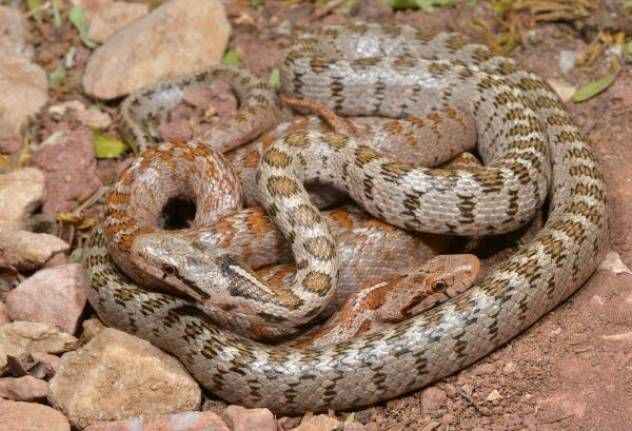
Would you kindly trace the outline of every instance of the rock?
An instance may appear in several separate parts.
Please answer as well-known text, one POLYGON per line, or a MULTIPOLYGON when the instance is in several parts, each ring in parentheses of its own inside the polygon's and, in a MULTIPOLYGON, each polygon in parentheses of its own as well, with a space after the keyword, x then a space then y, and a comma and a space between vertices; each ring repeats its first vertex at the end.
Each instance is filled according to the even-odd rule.
POLYGON ((109 420, 118 420, 134 416, 152 416, 197 409, 201 400, 201 392, 199 387, 178 361, 153 346, 148 342, 114 329, 107 328, 102 331, 81 349, 64 355, 60 366, 56 374, 50 382, 48 398, 51 403, 66 414, 73 425, 82 428, 98 421, 109 420))
POLYGON ((121 421, 109 422, 100 422, 89 426, 83 431, 135 431, 139 430, 146 431, 231 431, 217 414, 210 412, 184 412, 160 417, 156 417, 145 419, 141 417, 135 417, 121 421))
POLYGON ((482 376, 492 374, 494 373, 496 369, 494 365, 492 364, 486 363, 488 364, 481 364, 472 369, 473 375, 479 376, 482 376))
POLYGON ((48 384, 46 381, 30 376, 25 376, 17 378, 10 377, 0 378, 0 398, 9 399, 19 401, 30 401, 45 398, 48 390, 48 384))
POLYGON ((22 148, 23 144, 22 139, 16 135, 12 135, 14 136, 9 136, 5 138, 0 139, 0 153, 11 154, 18 152, 22 148))
POLYGON ((441 417, 441 423, 445 425, 450 425, 456 422, 456 416, 451 413, 447 413, 441 417))
POLYGON ((542 422, 549 423, 557 422, 570 416, 580 419, 584 417, 588 409, 588 405, 586 401, 586 394, 579 392, 555 392, 544 399, 538 401, 538 414, 542 422))
POLYGON ((104 129, 110 126, 112 122, 111 117, 106 113, 101 111, 95 105, 88 108, 78 100, 73 100, 51 106, 48 110, 49 113, 58 116, 62 116, 68 112, 72 113, 76 119, 86 126, 96 129, 104 129))
POLYGON ((231 39, 231 47, 234 47, 243 62, 243 66, 258 76, 266 76, 284 60, 284 51, 276 43, 263 41, 258 37, 256 33, 241 32, 235 34, 234 39, 231 39))
POLYGON ((0 400, 0 429, 4 430, 19 431, 36 431, 40 430, 53 431, 70 431, 70 424, 63 414, 47 406, 33 403, 0 400))
POLYGON ((601 263, 598 269, 600 270, 611 271, 616 275, 621 274, 628 274, 632 275, 632 271, 621 259, 620 255, 614 251, 610 251, 601 263))
POLYGON ((0 102, 0 151, 12 153, 18 150, 22 145, 19 133, 20 129, 28 117, 36 113, 47 100, 47 81, 45 72, 41 67, 32 63, 33 49, 27 42, 28 29, 26 20, 22 13, 16 8, 0 6, 0 92, 3 96, 0 102))
POLYGON ((493 402, 503 399, 502 395, 500 393, 497 389, 495 389, 491 391, 486 398, 486 401, 493 402))
POLYGON ((424 412, 429 413, 433 413, 445 407, 447 401, 447 397, 446 393, 442 390, 436 387, 429 387, 422 391, 422 400, 423 408, 424 412))
POLYGON ((333 431, 337 429, 340 424, 338 420, 334 417, 329 416, 325 415, 315 415, 307 414, 303 419, 300 425, 292 431, 333 431))
POLYGON ((18 9, 2 6, 0 6, 0 33, 2 36, 0 39, 0 52, 2 55, 15 56, 27 58, 31 58, 33 53, 31 47, 26 44, 27 30, 27 23, 25 18, 18 9))
POLYGON ((88 10, 88 19, 90 23, 89 33, 88 34, 89 38, 97 42, 104 42, 113 34, 127 26, 134 21, 144 16, 149 12, 149 8, 147 4, 137 3, 129 3, 121 1, 108 1, 100 7, 93 11, 88 10))
POLYGON ((6 296, 6 305, 11 319, 46 323, 53 325, 70 334, 75 332, 79 318, 86 304, 86 294, 88 287, 83 267, 79 264, 74 263, 41 270, 25 280, 6 296))
POLYGON ((0 93, 2 97, 0 101, 0 140, 9 139, 19 135, 21 128, 29 118, 38 112, 48 99, 48 83, 46 73, 39 65, 31 63, 29 59, 21 56, 4 56, 0 57, 0 93))
POLYGON ((193 72, 218 63, 223 55, 230 32, 230 26, 222 3, 217 0, 209 0, 202 2, 195 0, 170 0, 154 10, 148 15, 132 23, 111 37, 93 53, 87 65, 83 79, 83 86, 87 93, 98 98, 107 99, 118 97, 145 86, 180 75, 193 72))
POLYGON ((514 373, 517 369, 517 367, 515 363, 513 362, 507 362, 503 368, 503 373, 506 374, 510 374, 514 373))
POLYGON ((575 66, 577 62, 577 52, 574 50, 561 50, 559 57, 559 68, 562 73, 565 74, 569 73, 575 66))
POLYGON ((230 405, 223 412, 226 422, 233 431, 247 431, 251 430, 272 431, 277 431, 276 422, 273 414, 267 409, 260 408, 252 409, 247 409, 243 407, 235 405, 230 405))
POLYGON ((96 161, 91 130, 83 125, 73 130, 52 135, 44 142, 33 156, 33 163, 46 173, 46 199, 42 209, 45 214, 54 215, 58 212, 70 211, 76 207, 78 201, 84 201, 102 185, 96 173, 96 161))
POLYGON ((575 86, 562 79, 556 79, 552 78, 547 80, 547 82, 554 90, 563 102, 569 102, 577 90, 575 86))
POLYGON ((7 231, 0 229, 0 255, 3 258, 5 265, 10 265, 20 270, 33 270, 38 268, 45 264, 54 254, 68 250, 69 246, 66 242, 53 235, 42 233, 35 233, 23 230, 14 231, 10 230, 7 231))
POLYGON ((61 332, 57 328, 41 323, 16 321, 0 326, 0 370, 7 364, 6 355, 17 356, 26 353, 33 353, 37 352, 50 353, 59 353, 67 351, 76 346, 77 339, 71 335, 61 332))
POLYGON ((352 422, 350 423, 345 423, 342 431, 369 431, 370 428, 367 427, 358 422, 352 422))
POLYGON ((85 344, 97 335, 104 329, 106 328, 97 318, 88 319, 82 322, 82 326, 83 332, 82 330, 81 339, 82 343, 85 344))
POLYGON ((67 256, 62 252, 58 253, 55 253, 51 258, 46 261, 43 267, 46 268, 50 268, 67 264, 72 262, 68 256, 67 256))
POLYGON ((61 359, 57 356, 45 353, 39 352, 35 352, 31 354, 36 363, 33 368, 29 370, 29 374, 37 378, 44 379, 49 379, 54 376, 61 363, 61 359))
MULTIPOLYGON (((433 431, 439 428, 441 424, 440 422, 435 421, 431 421, 422 428, 421 431, 433 431)), ((477 428, 476 431, 479 431, 480 429, 481 428, 477 428)))
POLYGON ((0 176, 0 231, 16 230, 25 229, 27 218, 32 211, 39 205, 44 197, 44 192, 45 180, 43 172, 35 168, 23 168, 0 176))
POLYGON ((24 353, 18 356, 7 356, 7 370, 5 374, 15 377, 31 376, 37 379, 48 379, 54 375, 59 363, 60 359, 59 357, 45 353, 38 352, 34 353, 24 353))

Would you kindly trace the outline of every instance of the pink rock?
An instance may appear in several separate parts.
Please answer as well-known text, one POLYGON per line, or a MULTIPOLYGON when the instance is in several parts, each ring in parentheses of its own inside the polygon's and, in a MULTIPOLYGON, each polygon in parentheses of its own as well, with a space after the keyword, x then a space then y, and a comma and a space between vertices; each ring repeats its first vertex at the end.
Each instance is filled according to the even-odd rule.
POLYGON ((89 128, 81 126, 76 129, 68 131, 63 131, 58 135, 53 135, 47 139, 33 157, 33 163, 42 169, 46 174, 46 199, 43 206, 43 213, 51 215, 61 212, 72 210, 78 202, 87 198, 101 186, 101 182, 96 174, 96 162, 92 137, 92 132, 89 128))
POLYGON ((48 401, 65 413, 73 425, 81 429, 101 421, 118 421, 137 416, 152 417, 167 415, 177 412, 186 412, 198 409, 201 401, 201 391, 198 385, 179 362, 146 341, 120 331, 107 328, 78 350, 63 355, 59 369, 49 383, 48 401))
POLYGON ((37 430, 56 431, 70 431, 70 424, 63 414, 47 406, 35 403, 19 402, 0 400, 0 430, 23 431, 33 431, 37 430))
POLYGON ((0 153, 11 154, 15 153, 22 147, 23 143, 19 136, 15 135, 12 135, 7 137, 0 137, 0 153))
POLYGON ((89 36, 92 40, 99 42, 104 42, 112 35, 132 22, 142 17, 148 13, 150 7, 146 4, 138 3, 131 3, 119 1, 109 2, 94 12, 94 14, 89 14, 90 25, 89 36))
POLYGON ((0 228, 3 230, 18 230, 26 227, 27 218, 30 214, 40 203, 44 196, 45 179, 44 175, 40 170, 29 167, 13 171, 6 174, 0 175, 0 228))
POLYGON ((54 376, 61 363, 61 358, 57 356, 50 354, 42 352, 35 352, 30 355, 36 362, 35 366, 28 373, 33 376, 39 378, 48 379, 54 376))
POLYGON ((184 412, 175 414, 147 419, 140 417, 135 417, 121 421, 109 422, 101 422, 89 426, 83 431, 134 431, 138 430, 147 431, 205 431, 209 430, 216 431, 230 431, 226 424, 215 413, 209 412, 184 412))
POLYGON ((16 8, 0 6, 0 34, 3 36, 0 39, 0 51, 3 55, 18 56, 23 56, 27 58, 31 58, 33 49, 26 41, 28 37, 28 23, 26 17, 16 8))
POLYGON ((36 352, 57 353, 65 352, 72 349, 76 348, 77 343, 77 339, 53 326, 44 323, 23 321, 14 321, 0 326, 0 369, 3 369, 7 363, 7 356, 17 357, 24 354, 31 354, 36 352))
POLYGON ((16 356, 11 355, 6 357, 7 367, 4 373, 16 377, 20 377, 29 376, 46 381, 54 375, 61 359, 56 356, 41 352, 35 352, 33 353, 23 353, 16 356))
POLYGON ((221 59, 227 43, 231 28, 222 2, 215 0, 173 0, 164 3, 147 15, 133 22, 113 35, 93 53, 86 67, 83 77, 83 85, 86 93, 101 99, 111 99, 159 81, 195 71, 218 63, 221 59), (186 55, 174 55, 174 53, 186 53, 186 55))
POLYGON ((322 414, 320 415, 313 415, 308 413, 302 420, 300 425, 291 431, 333 431, 339 428, 340 422, 334 417, 322 414))
POLYGON ((33 63, 26 57, 19 55, 2 55, 0 59, 0 92, 3 96, 0 100, 0 138, 4 139, 14 136, 19 136, 21 128, 31 116, 35 115, 48 100, 48 84, 46 72, 41 66, 33 63))
POLYGON ((273 414, 267 409, 260 408, 254 409, 247 409, 243 407, 235 405, 231 405, 224 410, 223 413, 227 423, 233 431, 248 431, 252 430, 265 431, 277 431, 276 422, 273 414))
POLYGON ((45 381, 28 375, 22 377, 14 378, 12 377, 0 378, 0 397, 2 398, 20 401, 30 401, 45 398, 48 390, 48 383, 45 381))
POLYGON ((446 393, 442 390, 438 388, 434 387, 429 387, 422 391, 422 398, 423 408, 424 412, 429 413, 433 413, 437 410, 441 409, 445 407, 447 401, 447 397, 446 393))
POLYGON ((78 320, 85 306, 86 300, 87 283, 82 266, 78 264, 69 264, 41 270, 25 280, 7 295, 6 304, 10 319, 47 323, 56 326, 66 332, 71 334, 75 332, 78 320))
POLYGON ((86 107, 80 100, 71 100, 48 107, 48 112, 57 117, 61 117, 68 113, 84 125, 94 129, 104 129, 110 126, 112 122, 110 115, 105 112, 101 111, 98 107, 94 106, 86 107))

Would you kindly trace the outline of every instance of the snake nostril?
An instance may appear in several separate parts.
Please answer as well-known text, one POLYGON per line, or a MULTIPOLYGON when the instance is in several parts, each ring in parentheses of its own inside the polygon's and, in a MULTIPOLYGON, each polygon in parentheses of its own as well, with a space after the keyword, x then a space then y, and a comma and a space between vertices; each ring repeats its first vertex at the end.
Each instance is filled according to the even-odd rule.
POLYGON ((188 198, 189 197, 177 196, 169 199, 161 211, 160 226, 166 230, 175 230, 190 227, 191 223, 195 217, 197 208, 195 202, 188 198))

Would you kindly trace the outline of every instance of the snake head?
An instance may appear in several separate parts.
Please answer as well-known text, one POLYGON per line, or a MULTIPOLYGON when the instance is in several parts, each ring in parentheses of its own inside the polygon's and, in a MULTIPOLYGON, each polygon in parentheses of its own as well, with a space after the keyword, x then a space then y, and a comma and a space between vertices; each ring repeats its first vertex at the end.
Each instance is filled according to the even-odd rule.
POLYGON ((159 285, 174 293, 190 297, 197 301, 204 302, 212 296, 219 295, 228 288, 226 278, 222 276, 222 266, 219 257, 196 241, 175 231, 158 231, 139 236, 134 242, 130 255, 134 265, 155 279, 159 285))
POLYGON ((189 297, 208 309, 230 311, 235 314, 253 315, 251 299, 271 294, 251 271, 247 270, 238 257, 223 253, 217 254, 212 242, 199 241, 185 233, 174 231, 158 231, 147 234, 140 235, 134 242, 131 252, 131 257, 135 266, 151 276, 161 288, 173 293, 189 297))

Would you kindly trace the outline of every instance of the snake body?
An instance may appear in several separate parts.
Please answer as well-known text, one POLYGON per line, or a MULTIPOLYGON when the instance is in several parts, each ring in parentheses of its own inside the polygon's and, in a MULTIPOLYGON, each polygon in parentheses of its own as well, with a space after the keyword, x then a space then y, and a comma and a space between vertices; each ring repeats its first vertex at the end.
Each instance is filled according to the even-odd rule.
POLYGON ((479 152, 487 167, 467 170, 430 170, 390 161, 351 137, 334 137, 316 128, 291 132, 268 147, 260 163, 257 181, 261 201, 292 244, 302 278, 317 272, 313 293, 327 296, 338 275, 326 226, 304 192, 302 181, 313 178, 337 184, 374 215, 406 228, 465 235, 506 232, 520 225, 535 213, 549 192, 548 219, 542 231, 468 291, 427 312, 388 329, 326 347, 303 349, 262 344, 219 328, 191 302, 183 298, 142 289, 118 271, 112 261, 101 230, 96 230, 84 258, 91 283, 90 302, 106 323, 135 334, 174 354, 205 387, 226 401, 249 406, 264 406, 282 414, 328 409, 348 409, 372 404, 422 387, 471 364, 513 338, 578 289, 594 271, 604 253, 607 242, 606 192, 598 164, 589 146, 550 87, 534 74, 518 70, 512 60, 493 56, 481 45, 468 45, 457 35, 444 33, 430 39, 413 28, 354 24, 301 35, 288 54, 282 70, 284 92, 321 101, 337 112, 352 115, 374 114, 399 117, 457 106, 472 114, 476 123, 479 152), (311 234, 319 245, 305 253, 298 249, 311 234), (291 216, 293 209, 307 208, 298 223, 291 216))

